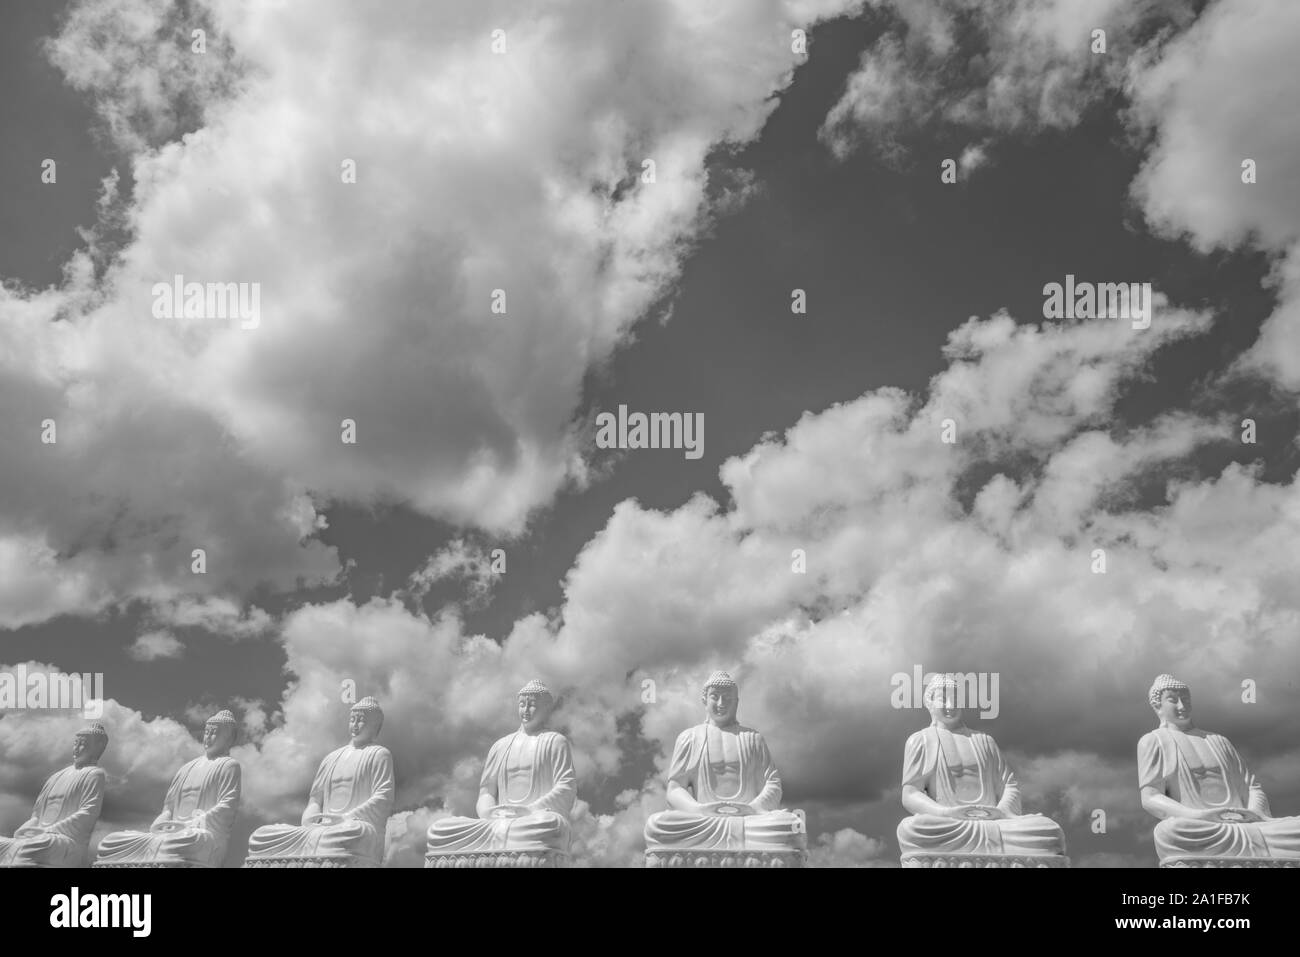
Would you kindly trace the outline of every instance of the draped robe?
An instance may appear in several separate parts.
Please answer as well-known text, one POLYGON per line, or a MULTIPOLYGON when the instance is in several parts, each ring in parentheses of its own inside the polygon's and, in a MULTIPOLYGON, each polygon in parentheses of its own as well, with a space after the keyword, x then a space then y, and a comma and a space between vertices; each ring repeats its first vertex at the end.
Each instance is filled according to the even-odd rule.
POLYGON ((106 777, 105 770, 93 764, 78 768, 74 765, 62 769, 47 779, 37 797, 31 818, 20 827, 13 838, 0 838, 0 866, 17 867, 80 867, 88 863, 90 837, 101 813, 106 777))
POLYGON ((382 862, 386 824, 392 808, 395 790, 392 758, 387 748, 374 744, 359 748, 349 744, 330 753, 322 762, 313 781, 308 806, 303 812, 301 825, 275 824, 260 827, 250 836, 248 859, 253 860, 264 857, 355 857, 378 865, 382 862), (308 819, 320 812, 342 815, 347 819, 338 824, 310 824, 308 819))
POLYGON ((756 730, 743 726, 722 730, 707 722, 682 732, 677 739, 668 776, 669 781, 694 791, 694 799, 701 803, 726 802, 751 805, 758 814, 729 816, 671 809, 651 815, 645 823, 646 849, 747 850, 803 849, 806 845, 805 827, 799 815, 779 808, 782 792, 780 776, 764 739, 756 730), (722 735, 732 736, 739 761, 735 768, 724 761, 722 735), (718 777, 737 777, 739 786, 734 794, 719 794, 718 777))
POLYGON ((437 820, 428 828, 427 841, 429 853, 461 853, 506 850, 551 850, 567 852, 570 838, 570 814, 577 793, 569 741, 558 732, 546 731, 533 735, 518 731, 497 740, 490 748, 480 780, 480 792, 492 794, 498 804, 534 808, 531 812, 517 818, 488 818, 447 817, 437 820))
POLYGON ((115 864, 140 863, 187 862, 198 866, 221 867, 240 801, 241 783, 241 766, 228 755, 209 760, 205 755, 186 763, 174 776, 169 786, 162 812, 153 823, 178 822, 187 824, 186 830, 158 832, 122 831, 106 835, 99 844, 98 862, 115 864))
POLYGON ((1266 794, 1231 742, 1224 736, 1195 729, 1185 732, 1168 725, 1143 735, 1138 744, 1139 788, 1150 786, 1178 802, 1193 809, 1230 808, 1251 810, 1265 819, 1258 822, 1207 821, 1176 817, 1164 818, 1156 825, 1154 836, 1159 859, 1176 856, 1300 858, 1300 817, 1272 818, 1266 794))
POLYGON ((906 817, 898 826, 897 836, 902 852, 932 852, 1001 855, 1064 855, 1064 836, 1059 824, 1042 814, 1020 814, 1020 791, 1015 777, 992 736, 963 727, 953 731, 934 725, 909 735, 905 748, 902 783, 922 790, 942 806, 994 806, 1010 816, 998 819, 966 819, 926 813, 906 817), (969 743, 976 764, 964 766, 958 757, 956 735, 962 735, 969 743))

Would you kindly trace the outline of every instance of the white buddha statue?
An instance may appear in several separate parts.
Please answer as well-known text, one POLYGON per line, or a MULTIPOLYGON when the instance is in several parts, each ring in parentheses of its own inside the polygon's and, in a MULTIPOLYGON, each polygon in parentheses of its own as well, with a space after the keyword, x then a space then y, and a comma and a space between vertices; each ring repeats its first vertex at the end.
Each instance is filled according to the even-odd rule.
POLYGON ((88 863, 90 838, 101 812, 107 775, 97 764, 108 745, 108 733, 101 723, 93 723, 76 732, 73 750, 73 764, 55 773, 45 782, 38 795, 31 818, 17 829, 12 838, 0 838, 0 867, 82 867, 88 863))
POLYGON ((350 742, 326 756, 316 773, 300 825, 276 824, 260 827, 251 834, 245 867, 292 866, 381 866, 383 856, 386 824, 392 809, 395 790, 392 758, 389 750, 375 743, 383 722, 383 713, 375 698, 367 696, 354 704, 349 715, 350 742))
POLYGON ((1148 699, 1161 724, 1139 740, 1137 751, 1142 806, 1160 820, 1153 832, 1160 864, 1210 863, 1207 858, 1252 858, 1260 861, 1300 859, 1300 817, 1273 817, 1263 788, 1227 737, 1193 727, 1189 686, 1169 674, 1161 674, 1150 687, 1148 699))
POLYGON ((569 741, 562 734, 545 729, 555 704, 551 690, 534 679, 516 693, 520 728, 496 741, 489 750, 481 776, 476 818, 448 817, 436 821, 427 829, 427 866, 445 866, 453 858, 464 861, 466 855, 483 855, 489 852, 526 852, 546 858, 569 853, 570 816, 577 791, 569 741))
POLYGON ((1039 866, 1066 866, 1064 834, 1058 823, 1041 814, 1022 814, 1019 786, 992 736, 965 726, 962 709, 956 706, 959 681, 955 675, 935 675, 926 687, 923 697, 932 719, 930 726, 909 736, 905 746, 902 780, 902 804, 913 814, 898 824, 897 837, 906 867, 945 855, 975 855, 1006 859, 1010 867, 1025 864, 1017 858, 1044 858, 1039 866))
POLYGON ((737 722, 738 686, 728 673, 720 671, 712 673, 701 691, 707 720, 678 735, 669 769, 666 796, 670 809, 651 815, 644 826, 648 865, 654 866, 678 851, 697 862, 703 852, 790 852, 791 863, 801 864, 806 846, 806 829, 801 814, 780 809, 782 786, 778 771, 762 734, 737 722))
POLYGON ((124 831, 107 834, 100 842, 96 867, 121 866, 176 866, 221 867, 240 801, 241 766, 228 755, 237 733, 237 720, 229 710, 221 710, 205 722, 203 737, 204 754, 184 764, 174 776, 168 789, 162 810, 148 832, 124 831))

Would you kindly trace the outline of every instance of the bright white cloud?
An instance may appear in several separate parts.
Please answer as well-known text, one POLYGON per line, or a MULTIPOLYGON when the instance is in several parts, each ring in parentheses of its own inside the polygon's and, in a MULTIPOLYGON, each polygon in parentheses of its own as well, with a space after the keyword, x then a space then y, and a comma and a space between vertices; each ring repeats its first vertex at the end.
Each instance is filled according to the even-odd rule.
MULTIPOLYGON (((145 517, 157 514, 186 568, 192 541, 211 542, 227 581, 332 573, 332 555, 300 544, 318 522, 303 489, 347 498, 402 497, 433 513, 489 527, 512 528, 574 473, 567 429, 583 369, 610 350, 677 267, 678 242, 699 226, 703 151, 720 137, 750 137, 765 114, 761 99, 790 66, 781 43, 739 72, 694 5, 522 15, 507 29, 519 59, 492 62, 469 22, 447 23, 433 50, 415 43, 426 7, 377 12, 354 26, 376 44, 336 50, 329 15, 232 3, 215 18, 256 69, 237 104, 211 103, 203 132, 136 160, 138 240, 114 275, 113 296, 96 302, 81 269, 62 293, 8 298, 16 351, 0 385, 37 423, 50 407, 62 416, 57 469, 32 457, 15 466, 26 490, 0 541, 44 544, 66 573, 87 561, 89 583, 63 595, 30 587, 23 619, 132 590, 149 592, 175 621, 254 628, 237 607, 178 601, 145 517), (164 336, 148 321, 148 277, 200 268, 239 278, 268 276, 263 327, 244 334, 180 321, 164 336), (384 145, 360 157, 356 192, 305 189, 285 171, 319 167, 324 184, 359 139, 384 145), (501 274, 523 278, 525 323, 480 324, 481 305, 501 274), (121 505, 110 521, 96 500, 57 509, 44 492, 67 490, 78 468, 121 505), (633 160, 652 151, 665 189, 608 197, 633 160), (163 437, 178 450, 145 477, 118 464, 116 441, 138 459, 163 437), (602 61, 559 56, 595 31, 627 40, 602 61), (323 133, 302 106, 324 101, 347 120, 323 133), (336 442, 339 418, 355 416, 365 456, 336 442), (463 78, 451 99, 443 76, 412 82, 429 61, 463 78), (78 319, 49 322, 74 292, 90 303, 78 319), (419 112, 443 120, 402 131, 386 118, 419 112), (163 478, 180 475, 207 494, 179 496, 163 478), (247 569, 237 559, 251 540, 260 559, 247 569), (108 359, 139 375, 112 379, 108 359)), ((1152 724, 1144 687, 1158 670, 1187 677, 1210 727, 1282 728, 1273 738, 1233 735, 1273 792, 1296 796, 1294 755, 1270 743, 1300 732, 1277 683, 1297 670, 1299 490, 1236 464, 1206 478, 1170 477, 1156 504, 1138 502, 1139 487, 1187 468, 1190 452, 1232 435, 1228 422, 1172 413, 1130 430, 1113 425, 1116 398, 1162 346, 1205 330, 1206 318, 1161 306, 1148 331, 1115 321, 1021 326, 1004 313, 954 329, 926 396, 884 388, 813 414, 724 464, 725 504, 699 495, 666 512, 623 501, 569 569, 559 615, 523 617, 502 644, 465 633, 455 609, 427 617, 393 599, 304 605, 280 623, 292 682, 272 719, 239 748, 249 818, 295 820, 319 758, 344 738, 344 681, 382 700, 387 716, 382 740, 398 757, 400 815, 389 825, 389 863, 417 867, 421 835, 436 814, 469 811, 486 747, 513 725, 513 691, 534 675, 556 686, 584 788, 621 768, 618 716, 635 710, 661 768, 677 731, 699 720, 698 683, 712 667, 726 666, 742 681, 741 717, 768 737, 786 780, 788 803, 859 802, 873 817, 813 833, 822 863, 868 863, 888 857, 902 741, 925 717, 890 708, 891 675, 915 666, 1001 674, 1001 719, 989 724, 1018 769, 1033 806, 1075 824, 1102 806, 1117 829, 1145 833, 1129 757, 1098 752, 1099 743, 1138 736, 1152 724), (1260 704, 1243 706, 1238 682, 1261 681, 1260 704), (957 444, 940 441, 943 419, 956 423, 957 444), (1106 550, 1107 573, 1094 574, 1094 549, 1106 550)), ((197 745, 175 721, 148 721, 110 701, 111 777, 127 807, 152 807, 168 773, 197 745)), ((0 813, 9 815, 52 769, 72 725, 62 718, 12 713, 0 720, 0 813)), ((663 806, 654 776, 599 815, 580 802, 574 834, 578 863, 636 863, 643 817, 663 806)), ((1028 60, 995 61, 992 76, 1018 76, 1097 17, 1128 17, 1113 4, 1014 5, 999 50, 1025 40, 1028 60)), ((1067 122, 1075 103, 1034 84, 1009 90, 990 79, 973 102, 944 107, 997 125, 1067 122)), ((736 4, 720 11, 724 42, 754 46, 777 22, 736 4)), ((931 49, 951 45, 951 5, 927 5, 906 16, 931 49)), ((1168 220, 1231 242, 1248 220, 1178 219, 1172 203, 1168 220)), ((1140 188, 1159 197, 1168 167, 1154 163, 1140 188)), ((1252 229, 1285 238, 1283 223, 1259 212, 1252 229)), ((1153 124, 1179 114, 1177 95, 1154 106, 1153 124)), ((449 552, 427 574, 468 567, 449 552)), ((1084 860, 1116 863, 1114 854, 1087 848, 1084 860)), ((1081 67, 1072 53, 1061 67, 1074 83, 1081 67)))
POLYGON ((1183 236, 1203 251, 1249 244, 1280 255, 1271 281, 1278 294, 1278 306, 1240 367, 1244 370, 1264 372, 1291 391, 1300 391, 1300 113, 1289 74, 1300 35, 1300 6, 1283 0, 1223 0, 1210 6, 1194 27, 1168 45, 1160 61, 1135 73, 1131 82, 1136 116, 1154 131, 1155 142, 1132 189, 1153 225, 1166 233, 1183 236), (1243 183, 1245 160, 1255 162, 1254 184, 1243 183))
MULTIPOLYGON (((982 0, 877 0, 872 4, 895 15, 897 24, 866 52, 819 132, 831 151, 841 159, 868 142, 885 160, 897 163, 907 157, 906 135, 934 121, 994 134, 1074 126, 1090 102, 1123 90, 1132 105, 1125 117, 1146 156, 1131 189, 1153 230, 1185 239, 1202 251, 1252 245, 1278 257, 1268 281, 1279 301, 1253 348, 1236 364, 1239 372, 1263 374, 1291 391, 1300 391, 1300 119, 1289 73, 1300 40, 1300 8, 1290 0, 1216 0, 1194 17, 1190 6, 1177 0, 1000 0, 991 4, 982 0), (961 70, 952 69, 961 22, 977 27, 979 54, 961 70), (1107 53, 1093 53, 1093 30, 1106 30, 1107 53), (1243 163, 1253 161, 1255 183, 1243 183, 1243 163)), ((980 155, 967 148, 959 162, 965 174, 980 155)))
MULTIPOLYGON (((569 570, 559 617, 523 617, 502 644, 465 633, 457 614, 415 615, 395 599, 308 605, 289 614, 281 630, 292 682, 270 727, 240 747, 248 821, 296 818, 319 758, 345 738, 346 689, 379 696, 387 714, 382 740, 398 757, 400 818, 390 825, 389 863, 418 867, 419 838, 434 814, 469 812, 488 744, 513 726, 512 695, 531 676, 543 677, 564 697, 556 719, 571 735, 582 789, 619 772, 623 757, 617 715, 640 711, 642 734, 662 769, 677 732, 700 719, 698 684, 712 667, 726 666, 741 680, 741 719, 764 732, 783 772, 788 803, 808 806, 817 860, 859 865, 889 858, 902 742, 926 717, 891 708, 892 674, 922 668, 1000 673, 1000 718, 989 725, 1019 770, 1029 804, 1078 827, 1097 806, 1108 810, 1112 833, 1144 834, 1129 758, 1096 751, 1100 742, 1137 738, 1152 722, 1144 691, 1153 673, 1171 669, 1191 681, 1207 725, 1232 725, 1248 758, 1264 769, 1291 759, 1241 730, 1293 724, 1276 681, 1300 666, 1293 640, 1300 609, 1290 584, 1300 571, 1292 544, 1300 527, 1300 493, 1235 465, 1207 479, 1170 481, 1163 506, 1135 506, 1132 488, 1231 432, 1225 423, 1169 414, 1132 431, 1108 425, 1116 397, 1162 345, 1205 329, 1204 318, 1165 308, 1143 332, 1115 320, 1019 327, 1004 315, 968 323, 949 336, 948 364, 923 399, 885 388, 812 415, 722 467, 730 502, 725 508, 700 495, 664 513, 623 502, 569 570), (1243 708, 1238 683, 1247 676, 1261 682, 1260 704, 1243 708), (971 470, 1004 457, 1016 471, 973 479, 971 470), (863 808, 864 819, 846 822, 834 808, 849 801, 863 808), (959 423, 955 446, 940 441, 944 416, 959 423), (1093 573, 1093 548, 1107 550, 1107 574, 1093 573), (796 547, 807 553, 807 573, 791 570, 796 547)), ((575 846, 581 864, 636 864, 644 816, 664 806, 657 774, 601 815, 580 807, 575 846)), ((27 746, 22 788, 31 789, 50 757, 27 746)), ((145 740, 128 733, 119 760, 134 767, 145 740)), ((1295 781, 1265 781, 1286 802, 1295 781)))
POLYGON ((128 224, 132 238, 99 281, 90 258, 108 252, 92 231, 59 290, 0 292, 0 442, 10 451, 0 472, 0 565, 34 554, 44 566, 38 581, 16 575, 3 624, 18 625, 136 597, 163 603, 331 582, 340 572, 337 554, 314 538, 327 502, 402 503, 453 523, 515 533, 564 486, 589 480, 575 419, 584 375, 608 356, 677 277, 683 258, 711 216, 710 194, 732 204, 738 191, 711 181, 704 159, 717 144, 754 138, 796 65, 789 31, 856 5, 856 0, 726 1, 703 12, 690 0, 644 6, 587 2, 543 9, 523 1, 474 10, 413 0, 360 7, 344 0, 306 5, 206 0, 185 16, 164 0, 81 0, 49 47, 52 60, 94 101, 111 137, 129 155, 134 189, 124 206, 116 176, 105 182, 104 214, 128 224), (155 318, 153 287, 178 275, 190 281, 260 283, 260 325, 246 330, 236 320, 155 318), (207 53, 191 52, 190 30, 207 29, 207 53), (42 421, 57 423, 57 445, 40 442, 42 421), (356 445, 341 442, 343 420, 356 421, 356 445), (192 573, 194 549, 206 550, 206 574, 192 573), (506 30, 506 53, 491 49, 494 28, 506 30), (505 290, 506 315, 490 311, 496 289, 505 290), (645 158, 656 163, 655 183, 639 180, 645 158), (342 182, 344 160, 356 161, 356 183, 342 182))

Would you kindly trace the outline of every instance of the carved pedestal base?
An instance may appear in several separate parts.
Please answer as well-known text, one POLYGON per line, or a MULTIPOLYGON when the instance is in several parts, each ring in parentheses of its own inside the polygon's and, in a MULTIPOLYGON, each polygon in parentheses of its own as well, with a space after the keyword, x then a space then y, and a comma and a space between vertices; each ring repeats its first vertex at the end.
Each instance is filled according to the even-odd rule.
POLYGON ((646 850, 645 855, 645 866, 649 868, 670 867, 755 867, 802 868, 806 866, 807 852, 799 850, 646 850))
POLYGON ((1067 868, 1071 865, 1068 857, 1057 855, 1015 855, 959 854, 924 852, 911 852, 901 855, 901 867, 908 868, 1067 868))
POLYGON ((1300 868, 1300 859, 1281 859, 1238 857, 1169 857, 1159 863, 1160 868, 1300 868))
POLYGON ((315 857, 262 857, 245 859, 243 868, 374 868, 380 865, 371 859, 346 856, 319 856, 315 857))
POLYGON ((147 862, 119 863, 113 862, 96 862, 91 866, 96 869, 107 868, 148 868, 153 869, 162 868, 166 869, 181 868, 205 868, 210 866, 184 861, 151 861, 147 862))
POLYGON ((533 851, 491 851, 448 853, 426 853, 425 868, 567 868, 569 861, 568 855, 555 850, 533 851))

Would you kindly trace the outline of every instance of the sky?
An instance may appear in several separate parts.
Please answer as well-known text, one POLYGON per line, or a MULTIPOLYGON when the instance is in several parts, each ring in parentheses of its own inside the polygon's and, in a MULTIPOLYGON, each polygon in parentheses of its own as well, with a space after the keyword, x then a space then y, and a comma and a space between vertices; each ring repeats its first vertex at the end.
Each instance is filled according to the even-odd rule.
MULTIPOLYGON (((806 810, 814 864, 896 867, 902 744, 929 716, 891 705, 892 675, 913 670, 997 673, 999 716, 969 721, 994 736, 1018 773, 1027 806, 1061 823, 1074 866, 1154 866, 1153 819, 1139 805, 1134 745, 1155 723, 1145 691, 1161 671, 1189 681, 1199 725, 1228 735, 1263 780, 1275 814, 1300 814, 1296 535, 1300 530, 1300 111, 1291 90, 1300 8, 1290 0, 761 0, 529 3, 10 0, 0 39, 0 386, 0 671, 18 666, 104 674, 109 791, 97 833, 148 824, 208 714, 230 706, 242 719, 243 810, 235 843, 260 823, 298 818, 319 759, 346 739, 345 681, 381 699, 399 787, 385 852, 389 866, 421 866, 424 831, 437 816, 471 813, 486 749, 514 727, 514 690, 537 676, 563 696, 554 721, 572 740, 579 777, 573 860, 583 866, 640 866, 644 817, 663 808, 663 775, 676 733, 702 719, 699 686, 718 667, 740 682, 740 720, 764 733, 781 769, 786 805, 806 810), (1156 307, 1148 329, 1118 318, 1046 319, 1044 284, 1078 281, 1151 283, 1156 307), (187 280, 260 283, 260 322, 155 316, 152 287, 180 273, 187 280), (619 408, 703 415, 704 451, 598 448, 595 416, 619 408)), ((23 823, 43 779, 67 761, 80 714, 15 709, 0 713, 0 834, 23 823)))

